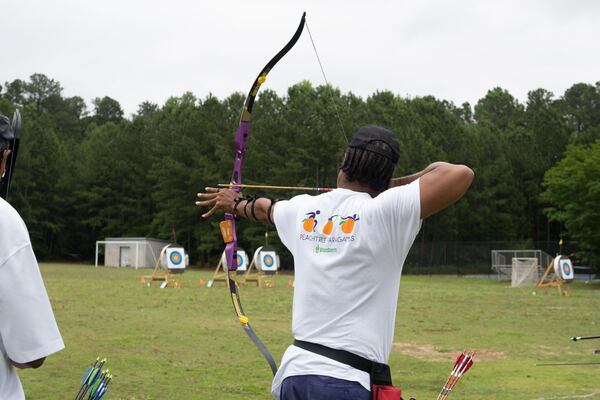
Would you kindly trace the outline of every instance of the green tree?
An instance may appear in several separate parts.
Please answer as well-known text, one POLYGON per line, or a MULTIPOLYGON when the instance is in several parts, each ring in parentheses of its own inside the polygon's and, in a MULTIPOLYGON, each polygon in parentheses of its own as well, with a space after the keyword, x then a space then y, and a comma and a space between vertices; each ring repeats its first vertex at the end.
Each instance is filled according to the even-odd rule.
POLYGON ((600 264, 600 206, 600 151, 600 139, 590 146, 578 145, 569 145, 563 159, 555 166, 546 172, 544 180, 544 191, 541 197, 549 206, 546 210, 549 217, 564 224, 568 235, 571 239, 577 241, 582 252, 596 265, 600 264))
POLYGON ((559 105, 572 133, 572 142, 583 144, 590 144, 600 137, 600 81, 594 85, 582 83, 577 83, 566 90, 564 95, 560 101, 559 105))
POLYGON ((100 98, 95 98, 92 102, 94 106, 95 115, 94 116, 96 123, 100 125, 108 122, 112 122, 117 123, 121 121, 124 114, 119 102, 107 96, 100 98))
POLYGON ((38 113, 36 103, 31 103, 22 109, 23 117, 23 129, 24 133, 21 142, 18 163, 11 188, 11 202, 21 215, 28 225, 30 235, 38 256, 43 259, 56 257, 59 252, 55 246, 61 234, 66 228, 63 217, 67 211, 63 208, 64 204, 63 199, 68 196, 68 192, 63 192, 61 181, 68 167, 65 163, 65 150, 52 126, 50 115, 43 113, 38 113))
POLYGON ((522 123, 524 108, 509 92, 501 88, 497 87, 487 92, 486 96, 478 101, 475 107, 475 112, 474 117, 478 122, 487 121, 493 124, 502 132, 506 132, 522 123))

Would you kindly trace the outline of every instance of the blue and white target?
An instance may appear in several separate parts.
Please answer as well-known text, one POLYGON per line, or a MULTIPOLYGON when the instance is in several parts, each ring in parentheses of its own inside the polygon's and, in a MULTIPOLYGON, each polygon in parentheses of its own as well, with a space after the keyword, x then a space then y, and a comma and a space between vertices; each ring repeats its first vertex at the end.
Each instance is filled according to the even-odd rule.
POLYGON ((571 260, 565 256, 557 256, 554 261, 554 268, 556 273, 561 279, 566 280, 574 280, 574 271, 571 260))
POLYGON ((278 270, 279 264, 279 260, 277 255, 275 251, 261 251, 259 255, 259 265, 262 271, 269 271, 274 272, 278 270))
MULTIPOLYGON (((245 251, 243 250, 238 249, 237 252, 237 257, 235 257, 234 261, 236 264, 237 271, 245 271, 247 270, 248 262, 248 257, 245 251)), ((228 268, 225 254, 223 251, 222 260, 223 269, 224 271, 228 268)))
POLYGON ((181 269, 185 269, 186 265, 185 260, 185 250, 181 247, 170 247, 166 249, 167 261, 167 268, 170 270, 176 269, 177 270, 181 269))

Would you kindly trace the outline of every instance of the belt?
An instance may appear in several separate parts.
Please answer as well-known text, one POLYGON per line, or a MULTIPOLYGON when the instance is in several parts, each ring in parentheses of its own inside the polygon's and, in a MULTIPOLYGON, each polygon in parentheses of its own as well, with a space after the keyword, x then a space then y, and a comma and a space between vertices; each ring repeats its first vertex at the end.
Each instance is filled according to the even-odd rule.
POLYGON ((369 374, 371 379, 371 384, 393 386, 392 383, 390 368, 387 364, 378 363, 367 359, 363 357, 344 350, 335 349, 322 345, 295 339, 293 345, 303 349, 326 357, 365 372, 369 374))

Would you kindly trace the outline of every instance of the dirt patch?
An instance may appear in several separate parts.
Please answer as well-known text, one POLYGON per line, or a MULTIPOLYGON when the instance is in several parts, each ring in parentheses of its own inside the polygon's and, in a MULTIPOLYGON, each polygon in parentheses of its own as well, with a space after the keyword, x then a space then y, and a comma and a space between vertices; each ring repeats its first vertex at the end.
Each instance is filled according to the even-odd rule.
POLYGON ((567 355, 576 356, 581 355, 581 352, 571 351, 566 350, 562 348, 557 348, 557 346, 553 346, 539 345, 541 346, 537 346, 539 354, 543 356, 563 356, 567 355))
MULTIPOLYGON (((428 344, 422 345, 413 343, 399 342, 395 342, 393 345, 393 349, 401 354, 421 359, 437 361, 454 360, 462 350, 442 350, 428 344)), ((505 354, 502 352, 496 352, 483 349, 474 349, 476 352, 476 359, 481 361, 505 358, 505 354)))

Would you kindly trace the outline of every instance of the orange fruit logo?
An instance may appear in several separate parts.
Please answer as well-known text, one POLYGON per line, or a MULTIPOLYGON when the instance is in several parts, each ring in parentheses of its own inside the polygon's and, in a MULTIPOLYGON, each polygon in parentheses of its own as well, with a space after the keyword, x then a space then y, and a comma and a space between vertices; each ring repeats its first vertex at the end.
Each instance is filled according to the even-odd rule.
POLYGON ((307 217, 302 220, 303 225, 303 229, 307 232, 315 232, 316 227, 318 223, 317 219, 316 221, 316 216, 320 214, 320 210, 316 210, 315 212, 310 212, 306 214, 307 217))
POLYGON ((340 215, 336 215, 338 214, 330 216, 327 221, 323 228, 322 233, 327 236, 331 235, 334 225, 334 219, 340 215))
POLYGON ((348 234, 352 233, 354 229, 356 222, 360 219, 356 213, 352 216, 342 217, 342 222, 340 222, 341 228, 343 233, 348 234))

